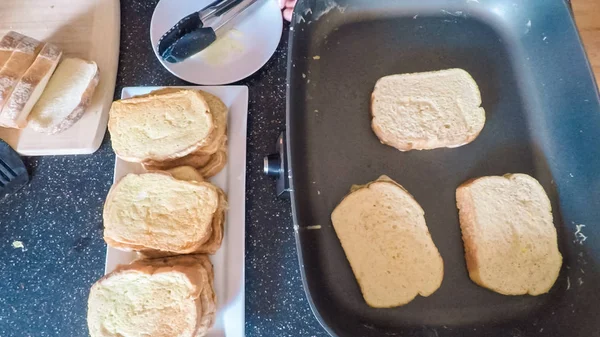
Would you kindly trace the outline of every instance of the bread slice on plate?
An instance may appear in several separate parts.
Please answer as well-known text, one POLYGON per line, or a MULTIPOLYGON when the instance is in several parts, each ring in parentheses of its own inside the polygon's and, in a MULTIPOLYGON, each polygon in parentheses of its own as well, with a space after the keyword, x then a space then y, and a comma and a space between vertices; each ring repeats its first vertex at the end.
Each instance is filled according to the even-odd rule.
POLYGON ((331 217, 333 225, 367 304, 372 307, 379 308, 397 307, 409 303, 418 295, 429 296, 440 287, 443 277, 443 261, 431 237, 424 218, 424 212, 415 199, 400 185, 386 176, 382 177, 363 186, 355 186, 333 211, 331 217))
POLYGON ((176 91, 146 95, 113 102, 110 112, 108 126, 111 136, 113 149, 120 158, 132 162, 155 161, 163 161, 182 157, 207 144, 215 126, 214 120, 207 103, 201 93, 195 90, 180 89, 176 91))
POLYGON ((115 248, 127 250, 176 254, 184 254, 193 253, 212 237, 213 221, 220 205, 219 189, 211 183, 179 180, 164 172, 152 172, 143 174, 128 174, 111 188, 104 206, 104 236, 106 243, 115 248))
POLYGON ((372 129, 383 144, 389 145, 402 151, 432 149, 443 147, 453 148, 469 143, 477 137, 485 125, 485 112, 481 106, 481 97, 478 86, 469 73, 461 69, 449 69, 440 71, 384 76, 377 81, 371 97, 372 129))
MULTIPOLYGON (((225 214, 228 208, 227 197, 223 190, 215 186, 219 195, 218 208, 214 214, 214 215, 211 225, 212 230, 210 238, 196 249, 193 253, 215 254, 221 246, 224 234, 225 214)), ((203 178, 197 170, 189 166, 182 166, 166 171, 176 179, 181 180, 197 182, 202 182, 203 178)), ((152 249, 141 249, 140 252, 147 257, 158 257, 174 255, 177 253, 152 249)))
POLYGON ((214 276, 212 265, 206 255, 187 255, 168 258, 139 260, 129 265, 121 266, 95 283, 91 288, 88 300, 88 310, 87 317, 89 332, 92 337, 147 336, 160 337, 203 337, 214 323, 216 311, 216 297, 213 284, 214 276))
POLYGON ((539 295, 549 291, 557 279, 562 263, 562 257, 557 246, 557 233, 554 226, 550 201, 543 188, 537 180, 526 174, 508 174, 504 176, 489 176, 467 181, 457 189, 456 196, 462 234, 465 250, 465 256, 470 278, 479 285, 504 295, 520 295, 524 294, 539 295))
POLYGON ((8 127, 17 128, 24 128, 27 124, 27 119, 33 107, 41 96, 57 66, 62 55, 62 50, 56 46, 50 43, 45 43, 43 47, 32 64, 27 70, 16 85, 5 105, 0 111, 0 124, 8 127))
POLYGON ((10 57, 17 47, 19 42, 26 36, 19 33, 13 31, 9 31, 4 35, 0 41, 0 70, 10 57))
MULTIPOLYGON (((192 252, 194 254, 207 254, 214 255, 219 249, 221 247, 224 236, 224 228, 226 212, 228 207, 226 195, 221 189, 218 189, 219 197, 219 206, 214 216, 211 224, 212 232, 209 239, 192 252)), ((177 255, 178 254, 166 251, 142 249, 138 251, 145 257, 153 258, 177 255)))
MULTIPOLYGON (((214 122, 214 128, 207 140, 205 145, 200 146, 193 152, 181 157, 163 160, 144 160, 142 163, 147 170, 166 170, 181 166, 192 166, 199 170, 203 171, 203 176, 207 178, 215 175, 224 167, 227 161, 227 128, 228 108, 218 97, 209 93, 202 91, 198 91, 206 101, 214 122), (216 153, 226 151, 223 153, 216 153)), ((171 93, 175 93, 182 90, 177 88, 165 88, 151 92, 150 94, 137 97, 148 97, 154 95, 161 95, 171 93)))
POLYGON ((21 78, 34 61, 43 46, 43 43, 27 36, 23 36, 0 70, 0 109, 2 109, 7 102, 17 84, 21 78))
POLYGON ((38 132, 49 134, 54 134, 62 132, 70 127, 82 117, 91 102, 94 92, 99 81, 99 75, 98 68, 95 62, 74 58, 65 58, 58 66, 41 96, 31 111, 29 118, 29 124, 31 128, 38 132))

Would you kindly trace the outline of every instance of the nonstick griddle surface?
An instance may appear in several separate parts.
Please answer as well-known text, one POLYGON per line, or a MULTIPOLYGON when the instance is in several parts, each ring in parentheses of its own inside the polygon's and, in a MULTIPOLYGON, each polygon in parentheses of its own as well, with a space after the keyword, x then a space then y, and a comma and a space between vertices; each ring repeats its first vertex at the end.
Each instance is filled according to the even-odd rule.
POLYGON ((597 90, 566 3, 559 0, 521 2, 496 0, 484 1, 368 1, 349 0, 334 2, 307 1, 299 3, 290 38, 288 110, 287 132, 294 215, 297 226, 299 256, 307 294, 317 317, 330 334, 344 336, 594 336, 600 333, 600 239, 597 223, 600 218, 600 114, 597 90), (468 179, 507 173, 526 173, 538 179, 551 199, 560 250, 564 260, 560 276, 550 293, 542 296, 503 296, 475 285, 468 277, 455 200, 455 188, 468 179), (390 309, 373 309, 366 304, 330 221, 330 214, 353 184, 364 184, 384 174, 402 184, 423 207, 428 227, 444 261, 444 280, 439 290, 427 298, 419 296, 406 306, 390 309), (376 80, 385 75, 436 70, 460 67, 469 72, 479 85, 487 120, 484 129, 475 141, 460 148, 402 152, 380 143, 370 128, 370 95, 376 80))

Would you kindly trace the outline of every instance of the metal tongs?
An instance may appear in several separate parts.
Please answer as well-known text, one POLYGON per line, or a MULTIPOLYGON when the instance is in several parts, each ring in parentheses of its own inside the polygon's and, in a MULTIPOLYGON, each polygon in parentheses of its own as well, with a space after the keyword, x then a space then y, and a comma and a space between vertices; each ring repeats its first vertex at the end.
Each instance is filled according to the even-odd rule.
POLYGON ((172 63, 178 63, 196 54, 206 48, 211 44, 216 41, 218 35, 222 34, 227 23, 238 16, 252 5, 259 0, 216 0, 199 11, 191 14, 182 19, 162 36, 158 43, 158 54, 166 61, 172 63))

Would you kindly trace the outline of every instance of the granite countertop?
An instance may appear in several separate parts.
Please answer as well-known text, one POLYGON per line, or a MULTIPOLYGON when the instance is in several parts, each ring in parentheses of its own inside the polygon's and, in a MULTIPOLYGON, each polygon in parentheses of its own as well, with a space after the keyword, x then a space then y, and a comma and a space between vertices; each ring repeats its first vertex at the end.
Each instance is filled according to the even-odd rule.
MULTIPOLYGON (((98 151, 91 155, 23 158, 32 178, 28 186, 0 202, 0 336, 88 336, 86 321, 88 288, 103 275, 106 247, 102 237, 102 205, 112 182, 114 155, 107 135, 98 151), (13 241, 22 241, 24 248, 13 248, 13 241)), ((287 46, 287 25, 279 47, 267 64, 254 75, 236 84, 248 85, 250 94, 248 124, 247 163, 246 236, 246 336, 308 336, 327 335, 312 315, 303 290, 297 260, 291 212, 289 201, 276 199, 274 181, 262 174, 263 156, 272 151, 276 140, 285 123, 285 78, 287 46)), ((150 19, 157 0, 121 0, 121 50, 115 99, 124 86, 186 85, 161 66, 153 54, 149 39, 150 19)))

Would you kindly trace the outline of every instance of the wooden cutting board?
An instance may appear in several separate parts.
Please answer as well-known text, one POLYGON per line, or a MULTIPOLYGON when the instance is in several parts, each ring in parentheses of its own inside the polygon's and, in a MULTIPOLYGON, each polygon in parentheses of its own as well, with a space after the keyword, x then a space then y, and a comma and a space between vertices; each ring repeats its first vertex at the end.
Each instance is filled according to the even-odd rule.
POLYGON ((600 80, 600 0, 571 0, 575 18, 579 31, 580 35, 582 39, 590 62, 594 71, 597 82, 600 80))
POLYGON ((22 155, 86 154, 95 152, 100 145, 105 134, 109 108, 113 99, 118 63, 120 31, 120 0, 0 0, 0 36, 11 30, 16 31, 40 40, 54 43, 63 49, 64 57, 78 57, 95 61, 98 65, 100 72, 100 81, 89 107, 83 117, 71 128, 57 135, 44 135, 27 128, 21 131, 17 130, 0 128, 0 138, 6 141, 22 155))

